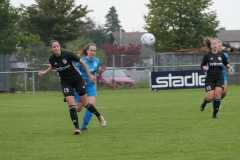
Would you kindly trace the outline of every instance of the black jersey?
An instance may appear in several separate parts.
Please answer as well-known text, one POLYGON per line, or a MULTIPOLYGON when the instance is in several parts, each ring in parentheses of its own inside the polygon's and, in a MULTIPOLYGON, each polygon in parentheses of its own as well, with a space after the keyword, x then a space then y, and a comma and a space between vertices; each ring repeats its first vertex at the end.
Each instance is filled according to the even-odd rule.
POLYGON ((229 63, 226 57, 225 57, 223 52, 217 52, 217 54, 213 54, 212 52, 208 52, 204 55, 201 65, 201 68, 203 69, 202 67, 204 66, 208 66, 207 77, 217 77, 222 76, 222 66, 224 63, 224 67, 225 66, 229 63))
POLYGON ((75 62, 79 62, 80 60, 81 59, 74 54, 74 53, 66 51, 62 51, 61 49, 61 55, 58 57, 57 58, 54 54, 50 56, 49 60, 50 64, 53 68, 57 70, 58 73, 60 78, 60 82, 64 81, 68 81, 69 82, 74 81, 80 78, 81 80, 81 73, 77 68, 75 65, 75 62))

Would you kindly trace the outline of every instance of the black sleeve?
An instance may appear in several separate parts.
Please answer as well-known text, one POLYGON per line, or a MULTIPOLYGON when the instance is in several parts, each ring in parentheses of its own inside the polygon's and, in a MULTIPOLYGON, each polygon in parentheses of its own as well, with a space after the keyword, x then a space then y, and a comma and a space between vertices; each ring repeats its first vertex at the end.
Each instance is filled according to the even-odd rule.
POLYGON ((55 67, 53 62, 52 61, 52 56, 50 56, 49 59, 50 66, 52 66, 54 68, 55 67))
POLYGON ((208 61, 208 60, 207 56, 208 58, 207 54, 205 54, 202 60, 201 66, 200 66, 203 71, 203 66, 206 66, 208 61))
POLYGON ((224 54, 223 52, 223 63, 225 67, 229 64, 229 61, 224 54))
POLYGON ((68 52, 69 55, 73 61, 78 62, 80 61, 80 58, 78 56, 71 52, 68 52))

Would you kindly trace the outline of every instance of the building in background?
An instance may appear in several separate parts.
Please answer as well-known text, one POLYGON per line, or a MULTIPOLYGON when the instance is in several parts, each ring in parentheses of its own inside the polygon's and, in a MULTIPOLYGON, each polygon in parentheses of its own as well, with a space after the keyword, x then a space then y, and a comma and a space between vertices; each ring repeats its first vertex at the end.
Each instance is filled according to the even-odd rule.
POLYGON ((240 47, 240 30, 226 30, 226 28, 222 27, 224 28, 220 28, 220 32, 217 35, 218 39, 220 39, 223 43, 231 45, 231 46, 236 48, 239 49, 240 47))

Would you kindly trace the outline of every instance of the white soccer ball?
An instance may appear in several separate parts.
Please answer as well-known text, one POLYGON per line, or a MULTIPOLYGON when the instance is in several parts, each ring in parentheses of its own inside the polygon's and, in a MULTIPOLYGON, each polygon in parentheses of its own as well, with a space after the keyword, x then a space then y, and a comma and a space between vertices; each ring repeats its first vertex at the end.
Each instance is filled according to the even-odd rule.
POLYGON ((142 35, 141 40, 142 45, 147 46, 147 47, 153 45, 155 42, 155 36, 153 34, 149 33, 146 33, 142 35))
POLYGON ((229 74, 234 74, 235 70, 233 66, 229 66, 231 67, 228 69, 229 74))

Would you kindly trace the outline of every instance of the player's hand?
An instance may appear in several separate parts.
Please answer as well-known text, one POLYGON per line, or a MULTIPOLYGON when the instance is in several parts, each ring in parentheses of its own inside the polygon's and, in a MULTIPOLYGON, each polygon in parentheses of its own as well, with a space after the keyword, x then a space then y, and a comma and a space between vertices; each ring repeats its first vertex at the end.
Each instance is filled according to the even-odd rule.
POLYGON ((206 71, 208 70, 208 67, 207 66, 203 66, 203 70, 206 71))
POLYGON ((102 72, 104 72, 106 70, 106 66, 104 65, 102 66, 98 69, 102 72))
POLYGON ((96 78, 92 75, 90 75, 89 78, 90 82, 95 83, 96 78))
POLYGON ((45 73, 41 71, 37 74, 41 77, 43 77, 44 74, 45 73))
POLYGON ((231 68, 231 67, 228 63, 226 67, 227 69, 231 68))

